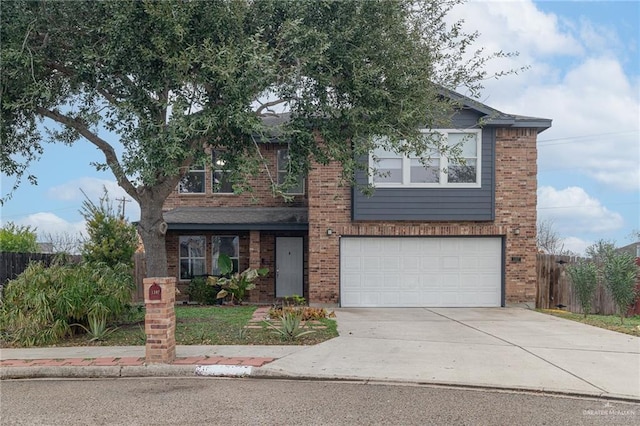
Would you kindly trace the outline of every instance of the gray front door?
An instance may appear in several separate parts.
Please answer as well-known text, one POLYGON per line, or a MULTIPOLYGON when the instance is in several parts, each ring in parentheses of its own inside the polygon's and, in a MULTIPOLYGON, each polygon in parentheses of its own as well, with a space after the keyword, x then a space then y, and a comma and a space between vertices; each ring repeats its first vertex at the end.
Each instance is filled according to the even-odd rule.
POLYGON ((276 297, 285 297, 295 295, 303 296, 303 237, 276 237, 276 297))

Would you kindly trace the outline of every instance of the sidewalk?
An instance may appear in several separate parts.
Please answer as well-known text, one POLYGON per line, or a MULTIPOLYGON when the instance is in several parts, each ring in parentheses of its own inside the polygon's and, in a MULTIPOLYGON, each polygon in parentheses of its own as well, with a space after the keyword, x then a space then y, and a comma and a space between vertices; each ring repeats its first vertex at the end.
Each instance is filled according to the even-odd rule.
POLYGON ((336 309, 340 337, 312 346, 177 346, 177 359, 171 364, 144 364, 145 346, 105 347, 80 347, 17 349, 0 349, 0 379, 55 377, 234 376, 413 383, 538 392, 599 397, 640 402, 640 338, 613 332, 523 309, 512 308, 480 309, 336 309))

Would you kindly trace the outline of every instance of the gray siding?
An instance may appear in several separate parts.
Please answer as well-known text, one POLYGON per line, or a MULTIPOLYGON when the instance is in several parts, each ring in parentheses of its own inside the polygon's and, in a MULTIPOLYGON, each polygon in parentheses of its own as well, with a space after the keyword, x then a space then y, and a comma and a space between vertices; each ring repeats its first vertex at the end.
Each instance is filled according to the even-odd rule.
MULTIPOLYGON (((485 128, 482 132, 482 155, 481 188, 380 188, 375 190, 372 196, 368 197, 362 194, 358 189, 354 189, 352 195, 352 220, 364 221, 492 221, 495 216, 495 129, 485 128)), ((477 122, 477 116, 469 111, 462 111, 458 116, 456 122, 456 128, 470 128, 477 122)), ((357 183, 366 185, 368 179, 365 172, 360 172, 357 176, 357 183)))

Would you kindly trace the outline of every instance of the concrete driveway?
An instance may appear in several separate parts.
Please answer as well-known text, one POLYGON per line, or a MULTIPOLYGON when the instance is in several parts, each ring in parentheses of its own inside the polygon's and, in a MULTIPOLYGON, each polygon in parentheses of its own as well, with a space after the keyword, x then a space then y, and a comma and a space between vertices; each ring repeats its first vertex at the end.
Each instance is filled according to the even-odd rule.
POLYGON ((607 395, 640 400, 640 338, 601 329, 520 308, 346 308, 336 310, 340 337, 290 354, 264 367, 274 373, 305 377, 344 378, 481 386, 514 389, 525 389, 593 395, 607 395))

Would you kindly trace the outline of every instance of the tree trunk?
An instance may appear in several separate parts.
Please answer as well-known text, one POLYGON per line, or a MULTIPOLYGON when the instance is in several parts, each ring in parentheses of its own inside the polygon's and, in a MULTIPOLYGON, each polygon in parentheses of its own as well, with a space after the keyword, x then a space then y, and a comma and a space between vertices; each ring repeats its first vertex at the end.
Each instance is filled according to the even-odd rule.
POLYGON ((165 237, 167 226, 163 219, 162 210, 162 201, 158 203, 156 200, 144 196, 140 198, 141 217, 138 225, 138 229, 144 245, 145 253, 146 272, 145 277, 166 277, 168 273, 166 247, 165 237))

